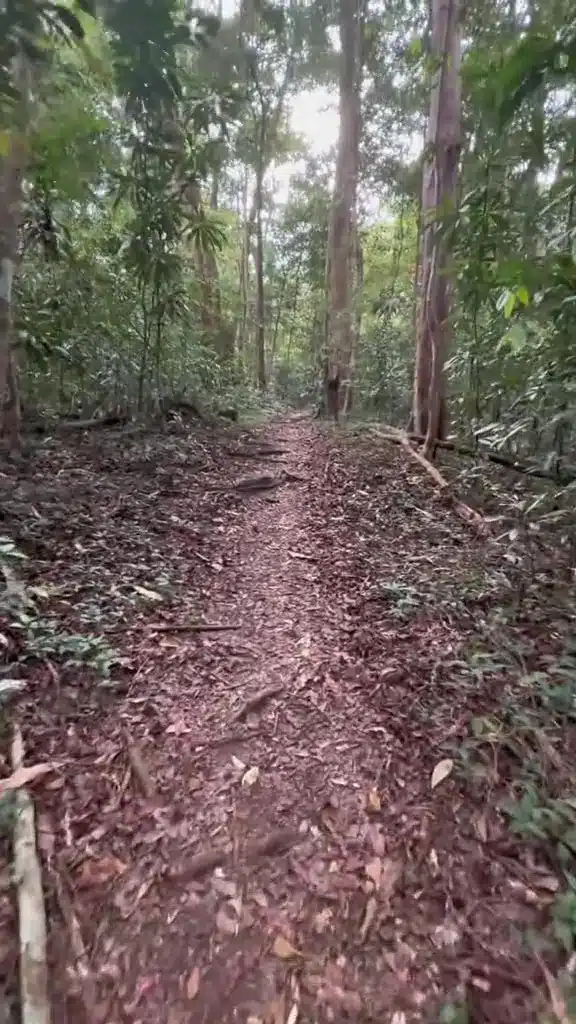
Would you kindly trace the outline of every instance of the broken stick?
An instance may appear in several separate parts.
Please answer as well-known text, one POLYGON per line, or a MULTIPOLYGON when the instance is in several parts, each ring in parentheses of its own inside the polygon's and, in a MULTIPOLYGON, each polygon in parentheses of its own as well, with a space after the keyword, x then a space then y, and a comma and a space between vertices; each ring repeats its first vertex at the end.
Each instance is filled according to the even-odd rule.
MULTIPOLYGON (((40 863, 37 855, 34 804, 26 788, 22 786, 14 796, 16 810, 13 839, 14 861, 14 872, 17 888, 19 923, 21 1018, 23 1024, 49 1024, 51 1015, 47 981, 46 935, 46 920, 40 863)), ((23 768, 24 746, 20 729, 16 725, 11 752, 13 772, 23 768)))

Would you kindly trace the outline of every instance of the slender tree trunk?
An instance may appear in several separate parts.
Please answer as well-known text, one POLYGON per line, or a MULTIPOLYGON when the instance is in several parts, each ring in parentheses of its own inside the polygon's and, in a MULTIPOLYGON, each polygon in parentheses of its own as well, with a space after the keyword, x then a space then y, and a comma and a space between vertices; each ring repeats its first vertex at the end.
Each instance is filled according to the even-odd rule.
POLYGON ((340 128, 337 154, 335 187, 333 196, 327 255, 327 347, 325 367, 325 410, 338 420, 342 398, 349 383, 352 343, 353 306, 352 269, 352 241, 356 207, 361 120, 360 95, 362 37, 363 28, 361 0, 341 0, 339 13, 341 52, 339 99, 340 128))
POLYGON ((459 0, 432 0, 432 24, 431 39, 432 55, 436 68, 431 86, 430 105, 423 172, 420 283, 414 389, 413 423, 416 433, 426 435, 424 453, 428 458, 433 453, 435 441, 444 438, 446 422, 445 401, 445 363, 449 346, 451 303, 451 288, 447 234, 439 223, 440 216, 453 213, 456 201, 461 140, 460 38, 460 17, 459 0))
POLYGON ((20 445, 20 429, 21 413, 17 362, 13 336, 13 290, 18 262, 18 236, 21 212, 23 179, 27 156, 26 138, 28 129, 31 77, 27 59, 21 52, 13 63, 14 82, 20 94, 18 109, 18 122, 13 131, 8 152, 0 161, 0 437, 6 440, 10 448, 17 449, 20 445))
POLYGON ((264 151, 267 134, 266 125, 267 118, 264 104, 262 103, 260 133, 256 171, 256 188, 255 192, 256 208, 256 247, 255 251, 256 277, 256 339, 257 373, 258 384, 261 390, 265 390, 267 385, 266 372, 265 331, 265 302, 264 279, 264 246, 262 216, 263 210, 264 151))
POLYGON ((345 388, 342 401, 342 410, 345 415, 349 415, 351 411, 353 402, 353 381, 355 374, 361 332, 362 318, 362 299, 364 268, 362 244, 356 218, 353 229, 353 257, 352 261, 353 279, 353 319, 351 335, 351 342, 349 380, 345 388))

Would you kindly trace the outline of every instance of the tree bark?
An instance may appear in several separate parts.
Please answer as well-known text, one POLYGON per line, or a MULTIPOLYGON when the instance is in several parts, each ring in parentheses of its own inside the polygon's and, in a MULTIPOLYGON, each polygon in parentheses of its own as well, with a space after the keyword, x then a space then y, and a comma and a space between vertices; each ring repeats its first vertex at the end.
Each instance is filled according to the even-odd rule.
POLYGON ((264 247, 262 217, 263 207, 264 151, 267 133, 267 113, 265 104, 262 99, 261 110, 261 116, 256 173, 256 187, 255 191, 256 209, 255 230, 256 238, 255 258, 256 282, 256 330, 257 378, 260 389, 264 391, 267 385, 266 366, 265 337, 265 303, 264 280, 264 247))
POLYGON ((336 177, 332 205, 327 254, 327 293, 325 391, 326 411, 338 420, 343 397, 349 384, 353 328, 353 236, 356 210, 361 120, 360 89, 362 66, 363 0, 341 0, 339 10, 341 54, 339 93, 340 126, 336 166, 336 177))
POLYGON ((460 35, 460 0, 432 0, 431 49, 436 69, 431 83, 430 104, 423 168, 420 264, 420 284, 413 400, 413 424, 415 432, 426 436, 425 457, 431 457, 435 441, 444 437, 446 428, 446 382, 444 366, 449 348, 452 290, 449 272, 449 249, 446 232, 439 223, 440 218, 453 214, 456 203, 461 140, 460 35))
POLYGON ((13 130, 8 153, 0 161, 0 438, 5 439, 11 449, 17 449, 20 445, 21 414, 16 353, 12 335, 13 323, 13 289, 18 263, 18 236, 21 213, 23 177, 26 164, 26 139, 28 127, 30 84, 30 72, 25 54, 21 53, 14 59, 13 70, 14 82, 20 94, 18 123, 13 130))

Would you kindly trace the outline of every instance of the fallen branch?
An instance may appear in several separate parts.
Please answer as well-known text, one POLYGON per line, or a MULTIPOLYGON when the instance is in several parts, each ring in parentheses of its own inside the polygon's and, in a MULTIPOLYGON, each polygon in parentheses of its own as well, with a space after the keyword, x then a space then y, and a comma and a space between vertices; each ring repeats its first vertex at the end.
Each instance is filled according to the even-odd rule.
MULTIPOLYGON (((111 633, 122 632, 126 630, 146 629, 152 632, 213 632, 236 631, 241 629, 241 625, 236 624, 204 623, 196 622, 198 623, 175 623, 171 624, 157 623, 128 623, 108 629, 105 633, 111 633)), ((0 780, 0 787, 1 789, 2 780, 0 780)))
MULTIPOLYGON (((399 433, 385 437, 402 445, 435 482, 442 492, 448 492, 450 485, 435 466, 413 447, 407 435, 399 433)), ((485 520, 479 513, 450 494, 451 502, 456 512, 466 521, 473 524, 482 531, 486 531, 487 525, 485 520)))
MULTIPOLYGON (((35 819, 34 804, 26 788, 22 787, 14 793, 16 810, 13 839, 14 857, 14 875, 16 880, 18 901, 20 955, 21 1024, 49 1024, 51 1015, 48 993, 46 947, 46 921, 41 872, 36 846, 35 819)), ((20 729, 16 727, 11 751, 13 772, 22 771, 24 758, 24 746, 20 729)))
MULTIPOLYGON (((567 466, 560 466, 555 470, 547 470, 535 464, 523 462, 513 456, 506 455, 489 448, 480 446, 475 448, 457 441, 437 440, 434 445, 440 449, 453 452, 457 454, 488 461, 521 474, 563 484, 568 484, 576 479, 576 470, 567 466)), ((372 426, 371 431, 382 439, 401 444, 399 433, 390 427, 383 431, 372 426)), ((407 433, 409 440, 418 444, 424 444, 425 440, 424 436, 412 433, 407 433)))
POLYGON ((187 623, 180 624, 176 623, 171 625, 158 624, 148 627, 157 631, 168 632, 181 631, 186 632, 211 632, 234 631, 240 630, 241 626, 237 624, 207 623, 187 623))
POLYGON ((283 692, 284 687, 280 686, 271 686, 259 692, 252 697, 247 699, 242 706, 234 715, 232 719, 233 722, 241 721, 250 713, 260 710, 267 701, 283 692))
POLYGON ((286 449, 280 448, 260 448, 250 451, 243 450, 235 451, 228 451, 229 457, 245 458, 252 459, 265 459, 287 454, 286 449))

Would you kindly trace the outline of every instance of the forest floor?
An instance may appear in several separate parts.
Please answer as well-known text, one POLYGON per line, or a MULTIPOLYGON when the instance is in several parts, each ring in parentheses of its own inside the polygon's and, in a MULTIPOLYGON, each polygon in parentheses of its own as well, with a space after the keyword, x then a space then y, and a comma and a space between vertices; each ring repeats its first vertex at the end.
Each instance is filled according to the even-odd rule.
MULTIPOLYGON (((200 428, 184 434, 102 434, 39 444, 24 467, 2 467, 4 531, 30 559, 19 568, 28 590, 19 611, 4 611, 1 637, 8 671, 25 654, 26 691, 5 716, 0 774, 10 775, 8 726, 18 717, 29 763, 54 762, 54 769, 33 783, 49 925, 50 982, 54 1024, 171 1024, 443 1021, 506 1024, 570 1019, 569 997, 556 979, 566 963, 576 920, 565 875, 572 849, 573 694, 564 713, 549 694, 576 681, 564 644, 574 620, 566 602, 572 580, 544 549, 527 561, 511 555, 503 501, 526 481, 494 471, 489 489, 474 472, 460 491, 488 520, 486 532, 463 520, 406 452, 366 431, 336 430, 293 415, 255 430, 200 428), (237 486, 240 479, 275 476, 280 485, 258 490, 237 486)), ((17 927, 9 868, 9 826, 4 824, 5 873, 0 876, 0 966, 5 1004, 17 999, 17 927)), ((444 459, 447 475, 463 467, 444 459)))

